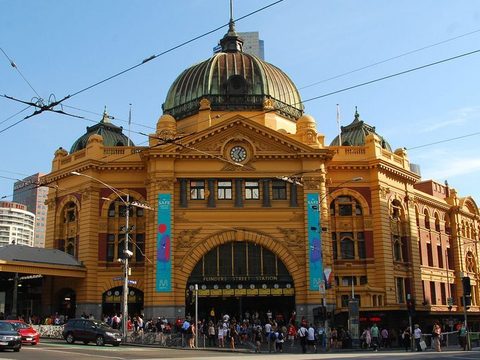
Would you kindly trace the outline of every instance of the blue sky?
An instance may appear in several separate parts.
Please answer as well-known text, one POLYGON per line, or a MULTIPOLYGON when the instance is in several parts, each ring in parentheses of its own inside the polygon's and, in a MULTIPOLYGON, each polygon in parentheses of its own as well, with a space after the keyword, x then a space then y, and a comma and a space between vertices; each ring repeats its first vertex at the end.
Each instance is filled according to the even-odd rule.
MULTIPOLYGON (((396 73, 480 49, 480 8, 476 0, 390 0, 287 0, 236 23, 236 31, 258 31, 265 42, 265 59, 286 72, 296 84, 305 100, 396 73)), ((73 1, 69 0, 0 0, 0 45, 40 96, 47 100, 52 93, 58 99, 74 93, 163 51, 227 23, 229 16, 229 0, 156 1, 96 0, 73 1)), ((423 178, 449 182, 462 196, 471 195, 480 203, 480 159, 478 152, 480 125, 480 52, 431 67, 305 103, 305 111, 317 120, 318 130, 325 134, 327 144, 337 135, 336 104, 340 104, 342 125, 350 124, 356 105, 362 118, 387 139, 393 148, 406 147, 411 162, 420 164, 423 178), (429 146, 416 147, 472 134, 460 139, 429 146)), ((0 141, 1 146, 0 197, 11 195, 14 181, 7 178, 21 178, 37 172, 49 172, 55 150, 62 147, 67 149, 92 125, 100 120, 104 105, 115 118, 114 124, 127 127, 129 104, 132 104, 132 140, 138 145, 145 145, 146 138, 136 132, 153 133, 169 86, 184 69, 211 56, 213 48, 226 31, 227 27, 160 57, 114 79, 74 96, 64 102, 64 111, 86 117, 86 120, 46 112, 26 120, 5 131, 1 131, 31 113, 29 109, 7 120, 26 106, 0 97, 0 141)), ((4 54, 0 52, 0 93, 29 101, 37 95, 8 62, 4 54)), ((272 0, 237 0, 234 4, 234 17, 238 18, 274 1, 272 0)))

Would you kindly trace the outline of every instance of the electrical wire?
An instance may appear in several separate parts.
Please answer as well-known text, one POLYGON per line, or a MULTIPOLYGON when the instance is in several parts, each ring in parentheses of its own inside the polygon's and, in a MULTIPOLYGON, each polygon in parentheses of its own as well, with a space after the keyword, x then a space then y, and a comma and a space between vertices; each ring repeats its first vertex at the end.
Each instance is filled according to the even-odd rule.
POLYGON ((364 86, 381 81, 409 73, 423 69, 440 64, 457 59, 479 53, 480 49, 475 50, 455 56, 420 66, 385 76, 368 81, 351 86, 334 91, 321 95, 310 98, 301 102, 304 103, 319 99, 350 90, 364 86))
MULTIPOLYGON (((44 112, 45 111, 52 111, 75 117, 75 115, 68 114, 58 110, 53 109, 56 105, 61 105, 64 101, 104 83, 126 73, 139 67, 159 57, 164 55, 204 37, 224 28, 230 24, 228 23, 183 42, 164 51, 144 59, 139 63, 112 75, 106 78, 64 97, 57 101, 52 102, 47 105, 43 104, 29 104, 40 109, 35 111, 35 112, 7 128, 0 131, 1 133, 31 117, 35 116, 44 112)), ((236 21, 242 20, 259 12, 267 9, 284 1, 285 0, 278 0, 236 19, 236 21)), ((13 98, 12 96, 3 95, 3 97, 28 104, 27 102, 13 98)))
MULTIPOLYGON (((77 91, 67 96, 63 99, 60 102, 73 97, 90 89, 126 73, 139 67, 151 61, 182 47, 213 33, 214 33, 224 28, 230 24, 228 23, 217 27, 200 35, 194 37, 159 53, 144 59, 140 62, 108 77, 84 88, 77 91)), ((249 17, 257 13, 267 9, 284 1, 285 0, 277 0, 263 7, 249 13, 236 19, 235 21, 239 21, 249 17)))
POLYGON ((16 116, 30 108, 32 106, 28 106, 26 107, 12 115, 0 122, 0 125, 15 117, 16 116))
POLYGON ((7 55, 3 48, 0 47, 0 49, 8 60, 13 68, 17 70, 18 73, 33 91, 38 97, 38 98, 42 98, 41 97, 37 91, 35 90, 31 84, 22 73, 19 69, 15 62, 7 55))
POLYGON ((458 39, 464 37, 480 32, 480 29, 478 29, 473 31, 456 36, 445 40, 418 48, 386 59, 378 61, 369 65, 363 66, 325 79, 297 88, 300 90, 304 89, 323 83, 349 75, 353 73, 361 71, 384 63, 404 57, 430 48, 450 42, 458 39))
POLYGON ((408 148, 404 148, 407 150, 413 150, 430 146, 439 144, 453 141, 463 139, 469 137, 480 135, 480 132, 476 132, 474 133, 468 134, 452 138, 441 140, 434 142, 416 146, 408 148))

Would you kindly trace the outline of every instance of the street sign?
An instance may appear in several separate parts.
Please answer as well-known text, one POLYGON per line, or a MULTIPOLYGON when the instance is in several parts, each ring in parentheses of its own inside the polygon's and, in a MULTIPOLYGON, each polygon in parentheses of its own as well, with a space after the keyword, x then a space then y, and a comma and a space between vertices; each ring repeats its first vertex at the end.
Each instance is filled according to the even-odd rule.
POLYGON ((119 281, 125 279, 121 276, 116 276, 118 277, 114 277, 113 280, 114 281, 119 281))
POLYGON ((137 281, 135 280, 128 280, 128 284, 136 285, 137 283, 137 281))

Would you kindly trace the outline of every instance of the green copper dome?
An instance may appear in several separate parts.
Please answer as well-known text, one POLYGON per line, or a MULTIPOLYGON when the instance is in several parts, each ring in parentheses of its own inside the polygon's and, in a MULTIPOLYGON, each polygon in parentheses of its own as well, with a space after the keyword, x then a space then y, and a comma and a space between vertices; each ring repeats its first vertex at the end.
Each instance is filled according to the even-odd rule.
POLYGON ((102 120, 97 124, 93 126, 87 128, 87 132, 75 141, 71 148, 70 153, 71 154, 77 151, 84 149, 86 146, 90 137, 95 134, 101 135, 103 139, 103 145, 108 147, 112 146, 134 146, 133 142, 128 140, 130 139, 122 133, 123 128, 113 125, 110 121, 106 109, 103 114, 102 120))
POLYGON ((199 101, 204 98, 209 100, 212 111, 264 110, 265 101, 268 100, 269 106, 273 106, 272 110, 296 121, 303 113, 303 107, 299 93, 296 87, 289 77, 280 69, 252 55, 242 52, 243 41, 237 35, 231 22, 229 31, 220 42, 223 51, 215 54, 209 59, 193 66, 182 72, 170 87, 165 102, 162 107, 164 114, 169 114, 178 120, 197 113, 199 109, 199 101))
MULTIPOLYGON (((368 135, 372 133, 376 135, 381 139, 382 147, 387 150, 392 151, 390 145, 382 136, 378 135, 375 131, 375 127, 367 124, 362 120, 361 121, 360 116, 356 108, 354 119, 352 123, 346 126, 341 126, 341 136, 342 146, 365 146, 365 139, 368 135)), ((339 146, 339 135, 331 142, 330 146, 339 146)))

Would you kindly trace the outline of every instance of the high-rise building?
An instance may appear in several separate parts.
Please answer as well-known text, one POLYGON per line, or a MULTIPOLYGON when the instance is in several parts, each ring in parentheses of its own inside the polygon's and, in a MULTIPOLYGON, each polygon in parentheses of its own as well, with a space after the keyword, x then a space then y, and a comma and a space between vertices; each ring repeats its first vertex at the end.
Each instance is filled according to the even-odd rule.
POLYGON ((259 32, 239 32, 238 34, 243 41, 244 41, 243 46, 243 52, 248 54, 253 55, 263 60, 264 60, 264 41, 259 39, 259 32))
POLYGON ((35 230, 33 247, 45 247, 45 234, 47 213, 48 209, 45 203, 48 193, 48 187, 39 187, 40 179, 43 174, 37 173, 14 183, 13 202, 26 205, 27 206, 27 210, 35 214, 35 230))
POLYGON ((1 201, 0 204, 0 246, 4 246, 10 244, 33 246, 33 243, 35 215, 27 210, 27 206, 13 202, 1 201))

